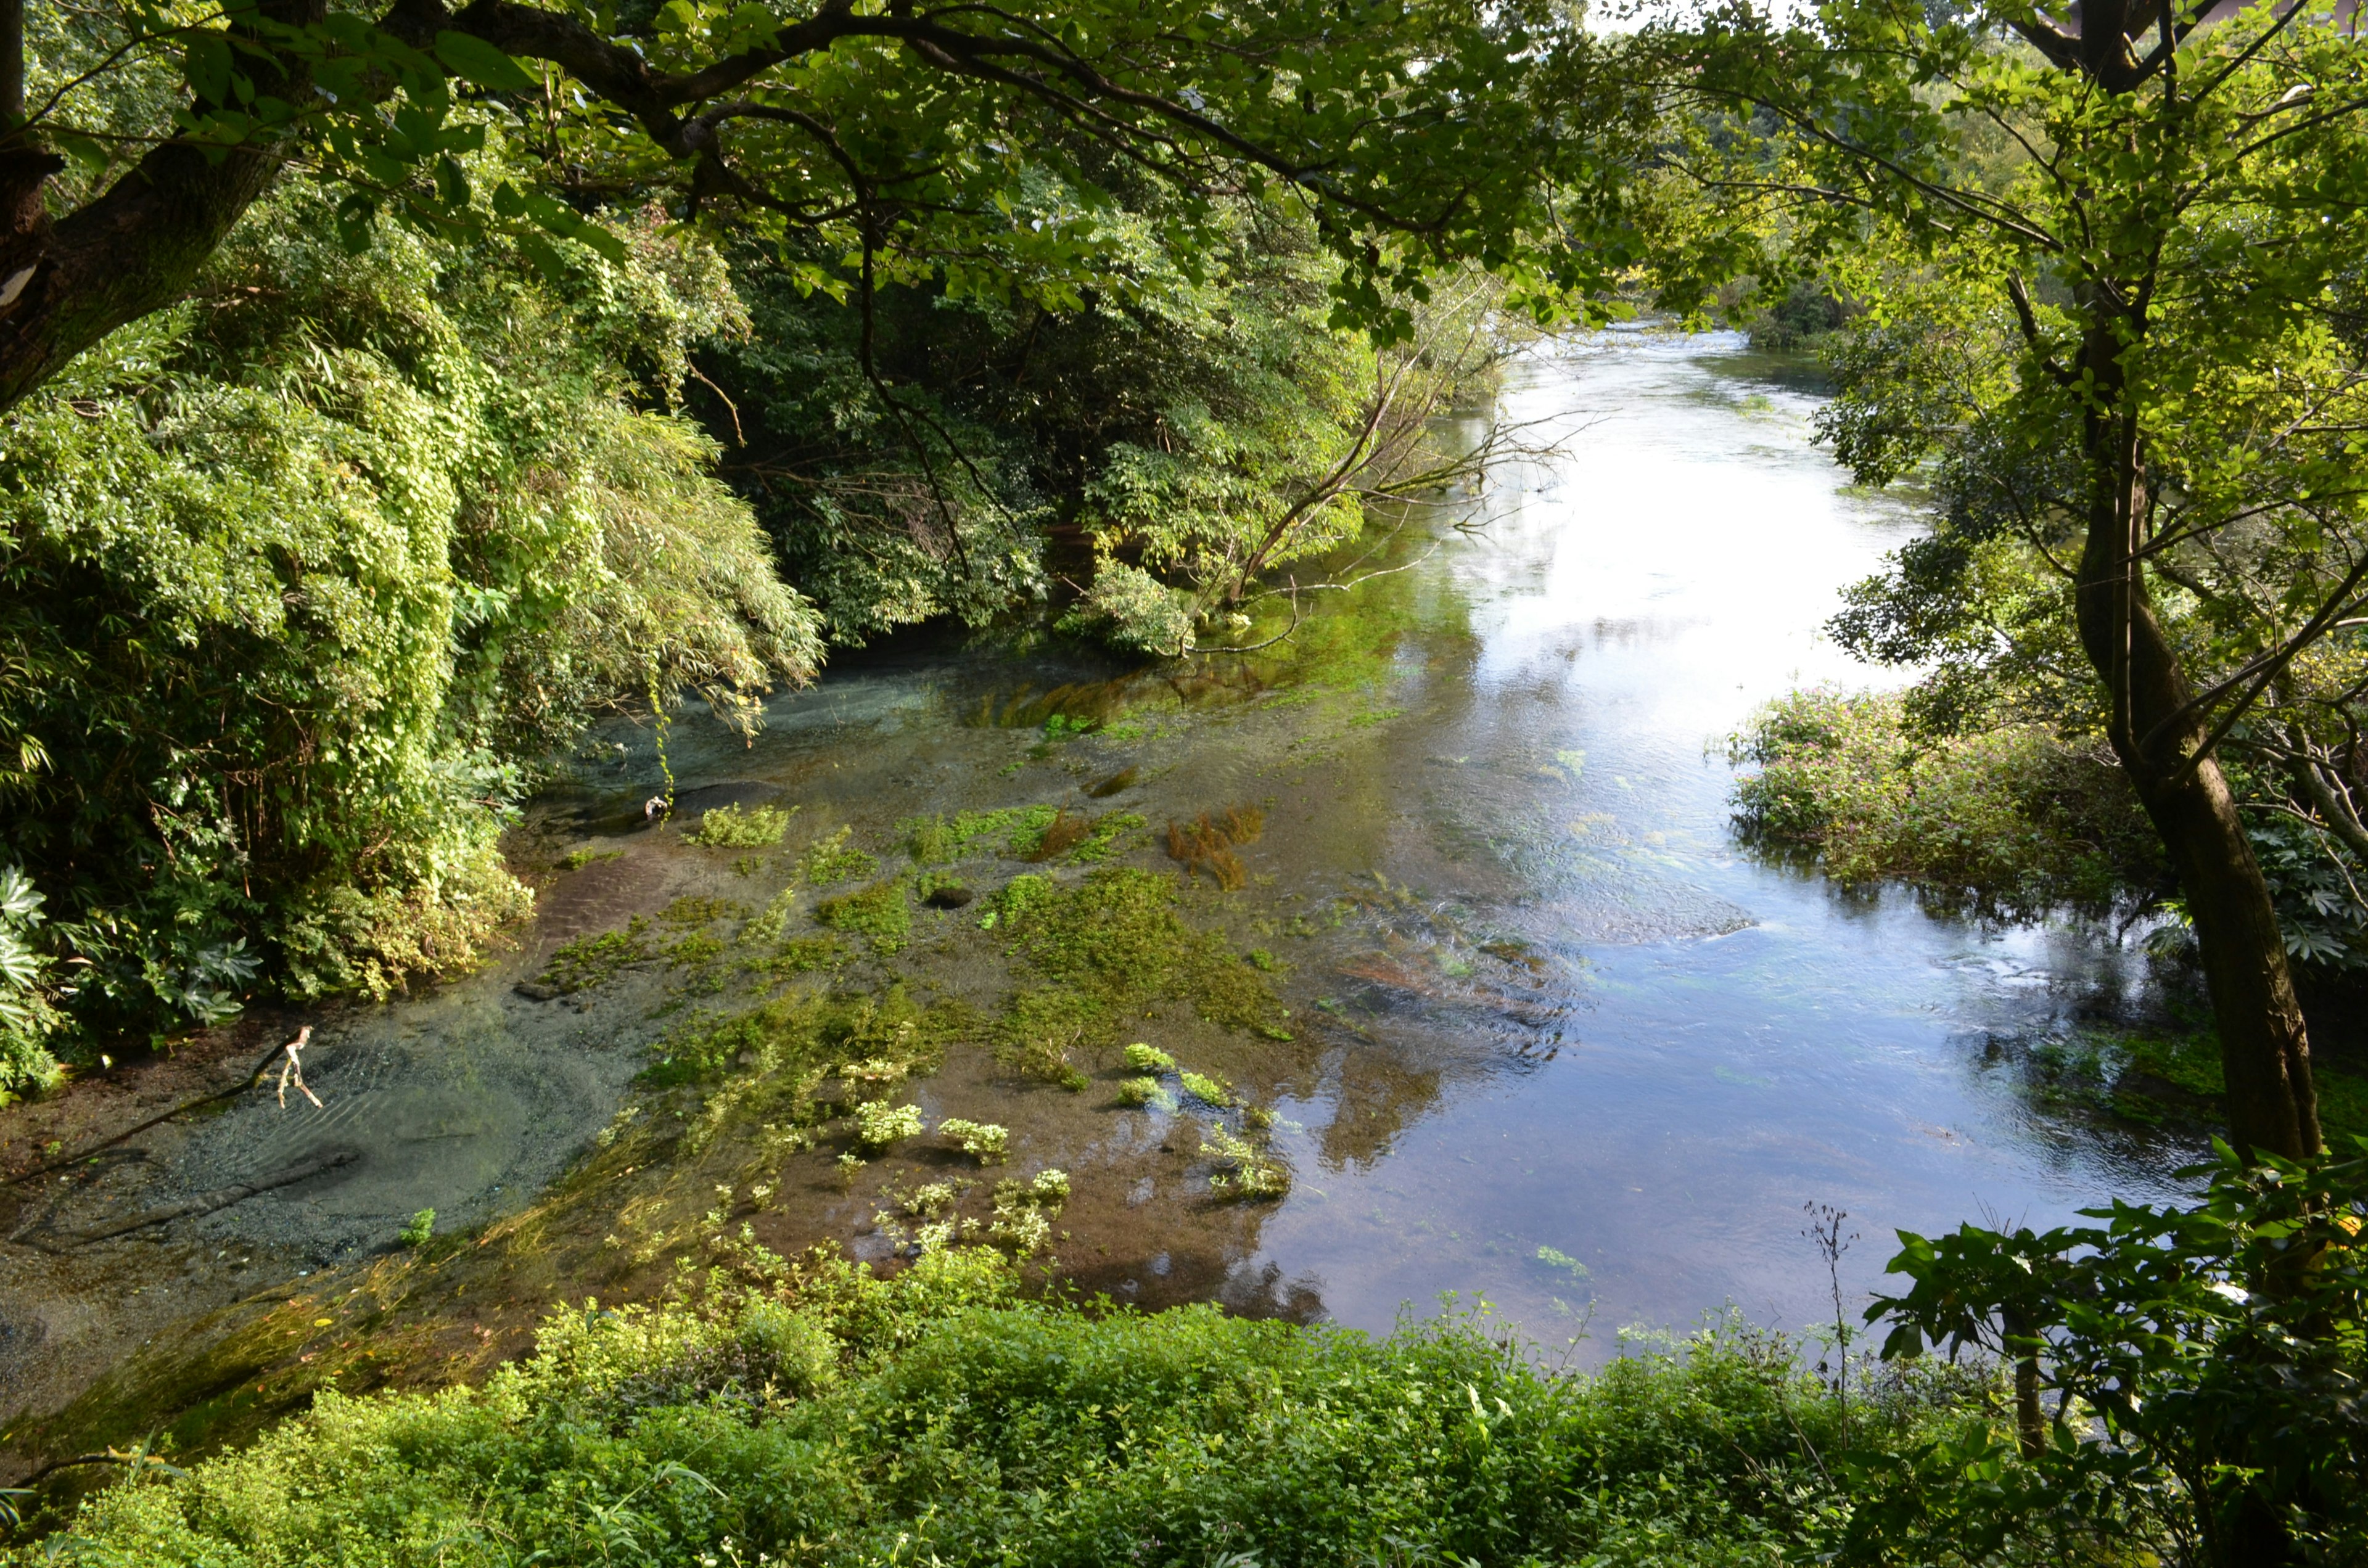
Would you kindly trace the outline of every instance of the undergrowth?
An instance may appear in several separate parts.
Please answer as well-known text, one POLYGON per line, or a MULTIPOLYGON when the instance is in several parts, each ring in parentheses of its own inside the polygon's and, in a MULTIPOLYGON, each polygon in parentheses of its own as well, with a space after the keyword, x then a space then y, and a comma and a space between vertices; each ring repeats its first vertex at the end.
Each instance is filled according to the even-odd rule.
MULTIPOLYGON (((936 1249, 889 1279, 823 1253, 789 1267, 754 1248, 655 1307, 570 1305, 545 1318, 535 1356, 499 1370, 487 1386, 356 1399, 331 1393, 246 1450, 114 1486, 87 1502, 68 1529, 11 1554, 11 1561, 185 1568, 334 1562, 360 1568, 794 1563, 1264 1564, 1456 1562, 1662 1565, 1776 1563, 1813 1547, 1840 1509, 1841 1413, 1785 1341, 1727 1324, 1679 1343, 1639 1343, 1600 1374, 1544 1371, 1480 1314, 1405 1324, 1393 1337, 1234 1318, 1203 1304, 1153 1315, 1023 1299, 1017 1267, 986 1248, 936 1249)), ((1979 1424, 1984 1379, 1937 1365, 1852 1396, 1851 1449, 1867 1453, 1979 1424)))

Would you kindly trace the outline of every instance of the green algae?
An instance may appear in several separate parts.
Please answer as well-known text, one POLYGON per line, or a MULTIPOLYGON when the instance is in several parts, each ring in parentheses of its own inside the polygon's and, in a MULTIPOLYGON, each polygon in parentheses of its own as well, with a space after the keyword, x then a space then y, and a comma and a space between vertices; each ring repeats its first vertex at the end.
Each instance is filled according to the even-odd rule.
POLYGON ((840 933, 867 937, 874 953, 885 957, 902 949, 911 930, 911 912, 905 882, 897 881, 826 899, 816 904, 813 917, 819 924, 840 933))
POLYGON ((1188 1003, 1206 1020, 1218 1026, 1288 1040, 1280 1023, 1287 1016, 1263 975, 1235 955, 1222 935, 1193 929, 1180 916, 1177 879, 1129 867, 1104 867, 1067 888, 1041 874, 1016 878, 997 896, 988 915, 1009 940, 1008 952, 1038 983, 1020 987, 1008 1001, 995 1028, 998 1061, 1027 1074, 1067 1083, 1078 1073, 1071 1053, 1117 1048, 1121 1027, 1163 1003, 1188 1003))

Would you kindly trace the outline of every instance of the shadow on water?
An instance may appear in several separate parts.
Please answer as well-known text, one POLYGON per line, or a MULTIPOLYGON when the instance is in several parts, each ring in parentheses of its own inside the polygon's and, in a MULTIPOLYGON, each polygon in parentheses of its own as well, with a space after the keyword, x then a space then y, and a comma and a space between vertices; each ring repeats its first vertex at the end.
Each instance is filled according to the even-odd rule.
MULTIPOLYGON (((128 1237, 66 1248, 0 1247, 0 1354, 19 1457, 116 1438, 161 1415, 190 1444, 245 1431, 331 1381, 349 1390, 472 1375, 529 1345, 535 1314, 553 1298, 647 1294, 683 1259, 728 1257, 741 1234, 785 1255, 827 1241, 888 1267, 909 1249, 916 1191, 943 1182, 981 1220, 995 1182, 1059 1166, 1073 1178, 1051 1245, 1074 1284, 1143 1306, 1213 1298, 1240 1311, 1381 1328, 1447 1290, 1478 1290, 1543 1341, 1596 1324, 1681 1324, 1729 1301, 1760 1320, 1800 1325, 1822 1311, 1823 1266, 1798 1235, 1804 1201, 1839 1203, 1871 1236, 1993 1212, 2047 1223, 2108 1193, 2157 1194, 2197 1145, 2194 1115, 2135 1077, 2117 1030, 2168 1006, 2141 960, 2085 928, 1983 929, 1736 851, 1720 738, 1796 682, 1866 679, 1817 634, 1843 588, 1913 532, 1909 517, 1850 493, 1808 437, 1816 389, 1726 340, 1620 335, 1537 358, 1507 389, 1508 414, 1563 431, 1561 457, 1508 466, 1486 497, 1410 517, 1372 563, 1403 568, 1316 603, 1274 648, 1148 670, 1057 649, 998 655, 917 633, 839 662, 815 688, 777 699, 753 746, 687 717, 669 733, 676 812, 647 820, 666 777, 646 729, 605 725, 513 841, 542 883, 537 919, 487 971, 423 996, 324 1019, 304 1068, 323 1108, 253 1092, 222 1114, 165 1125, 127 1157, 40 1189, 52 1236, 347 1153, 336 1169, 128 1237), (1257 1116, 1127 1102, 1130 1070, 1108 1044, 1078 1046, 1069 1089, 1019 1074, 991 1049, 1030 977, 990 915, 993 893, 1024 873, 1068 889, 1112 864, 1175 877, 1178 913, 1278 992, 1288 1028, 1221 1028, 1173 994, 1124 1031, 1231 1084, 1257 1116), (933 1136, 859 1155, 847 1121, 747 1108, 838 1091, 771 1083, 757 1047, 684 1078, 680 1042, 775 995, 902 1000, 944 1025, 942 1062, 897 1088, 932 1125, 951 1115, 1008 1128, 1008 1165, 984 1170, 933 1136), (1292 1176, 1279 1200, 1222 1201, 1207 1128, 1256 1134, 1292 1176), (1232 807, 1259 813, 1227 863, 1171 860, 1167 829, 1232 807), (693 843, 705 812, 787 812, 778 842, 693 843), (1029 809, 1095 835, 1039 858, 1015 827, 1029 809), (980 835, 924 866, 914 858, 926 824, 980 835), (921 877, 959 882, 984 902, 934 908, 921 877), (396 1233, 429 1207, 440 1239, 414 1251, 396 1233), (179 1294, 133 1307, 128 1285, 162 1280, 179 1294)), ((1290 625, 1293 605, 1268 598, 1247 642, 1290 625)), ((1850 1258, 1862 1290, 1883 1260, 1873 1246, 1850 1258)))

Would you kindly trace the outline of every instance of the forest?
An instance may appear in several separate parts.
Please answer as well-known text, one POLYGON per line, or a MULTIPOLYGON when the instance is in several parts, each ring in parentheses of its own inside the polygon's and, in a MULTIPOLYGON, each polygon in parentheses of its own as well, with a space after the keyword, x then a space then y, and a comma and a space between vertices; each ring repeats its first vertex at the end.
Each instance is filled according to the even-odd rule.
MULTIPOLYGON (((2189 1006, 2179 1045, 2136 1047, 2120 1081, 2208 1115, 2185 1199, 2079 1210, 2091 1224, 1906 1233, 1871 1305, 1844 1313, 1837 1220, 1827 1351, 1730 1316, 1584 1373, 1541 1367, 1480 1309, 1374 1335, 1099 1299, 1047 1265, 1065 1186, 1000 1191, 988 1231, 913 1197, 909 1267, 772 1252, 716 1219, 633 1306, 537 1304, 535 1348, 462 1381, 405 1375, 159 1443, 184 1409, 116 1425, 1 1495, 24 1562, 1178 1562, 2345 1563, 2368 1551, 2368 54, 2347 11, 2252 4, 1672 6, 1595 16, 1564 0, 1259 0, 1255 4, 411 0, 0 0, 0 1115, 269 1021, 404 1002, 505 961, 556 894, 532 811, 607 754, 650 747, 649 822, 675 817, 678 756, 755 751, 791 693, 924 643, 1220 685, 1329 636, 1312 611, 1413 562, 1406 519, 1546 450, 1499 406, 1541 352, 1605 333, 1733 333, 1817 378, 1816 448, 1917 520, 1823 631, 1887 686, 1803 685, 1725 739, 1743 846, 1956 920, 2112 930, 2189 1006)), ((1149 824, 1084 808, 899 822, 912 872, 819 903, 743 1022, 671 1024, 646 1092, 799 1153, 846 1112, 844 1183, 921 1127, 815 1089, 873 1066, 884 1096, 973 1037, 1016 1078, 1075 1089, 1123 1045, 1128 1104, 1211 1112, 1221 1196, 1281 1198, 1272 1110, 1125 1036, 1158 1005, 1276 1043, 1307 1026, 1262 937, 1192 934, 1197 889, 1238 892, 1267 817, 1243 807, 1167 826, 1165 881, 1101 863, 1149 824), (998 1012, 798 987, 905 949, 909 897, 985 930, 1033 981, 998 1012), (973 905, 974 842, 1038 866, 973 905), (758 1113, 741 1071, 793 1080, 758 1113)), ((661 949, 635 923, 533 971, 546 1001, 637 964, 723 977, 720 943, 780 939, 789 892, 764 915, 699 903, 661 949)), ((789 818, 732 806, 688 842, 769 849, 789 818)), ((798 862, 815 890, 877 869, 841 832, 798 862)), ((1041 757, 1106 719, 1027 710, 1041 757)), ((583 1168, 662 1159, 645 1126, 583 1168)), ((443 1267, 430 1210, 396 1269, 443 1267)))

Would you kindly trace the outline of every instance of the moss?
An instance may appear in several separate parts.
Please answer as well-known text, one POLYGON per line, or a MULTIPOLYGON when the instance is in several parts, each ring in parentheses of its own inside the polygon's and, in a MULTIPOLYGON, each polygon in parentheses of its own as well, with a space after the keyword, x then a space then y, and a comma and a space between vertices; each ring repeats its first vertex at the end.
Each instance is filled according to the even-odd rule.
POLYGON ((943 865, 973 854, 996 853, 1015 858, 1029 858, 1037 849, 1046 830, 1063 812, 1053 804, 1001 808, 983 812, 961 812, 950 820, 940 816, 909 818, 898 824, 897 831, 916 864, 943 865))
POLYGON ((1062 888, 1044 876, 1018 877, 998 896, 989 914, 1012 938, 1011 951, 1042 983, 1022 988, 1008 1002, 997 1026, 998 1055, 1009 1067, 1063 1082, 1075 1073, 1072 1051, 1115 1048, 1120 1026, 1161 1002, 1188 1002, 1210 1023, 1288 1039, 1278 1024, 1284 1012, 1262 975, 1235 957, 1221 936, 1191 929, 1179 916, 1176 879, 1126 867, 1104 867, 1073 888, 1062 888))
POLYGON ((780 843, 797 806, 782 809, 768 806, 757 806, 745 810, 735 803, 705 812, 700 825, 684 835, 689 841, 712 847, 764 847, 780 843))
POLYGON ((869 937, 873 951, 884 956, 901 949, 911 928, 911 912, 905 885, 900 880, 825 900, 816 905, 813 915, 817 923, 838 932, 869 937))
POLYGON ((624 968, 650 960, 656 956, 648 938, 649 922, 645 917, 635 916, 621 929, 579 937, 564 944, 552 954, 540 976, 541 983, 565 994, 601 985, 624 968))
POLYGON ((874 857, 849 843, 852 828, 844 826, 836 833, 809 846, 801 859, 801 873, 810 884, 820 888, 875 875, 879 864, 874 857))
POLYGON ((570 852, 558 862, 561 869, 570 871, 580 870, 592 864, 602 861, 621 858, 624 853, 620 850, 598 850, 587 846, 570 852))

